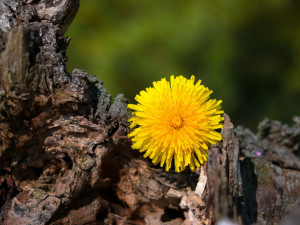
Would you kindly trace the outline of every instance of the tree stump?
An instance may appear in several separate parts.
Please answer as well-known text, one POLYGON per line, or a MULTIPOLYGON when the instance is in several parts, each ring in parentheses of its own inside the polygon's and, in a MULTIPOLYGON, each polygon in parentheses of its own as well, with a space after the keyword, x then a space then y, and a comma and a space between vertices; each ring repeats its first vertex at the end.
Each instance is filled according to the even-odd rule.
POLYGON ((194 173, 188 170, 181 173, 167 172, 162 168, 153 165, 137 151, 130 148, 131 144, 127 137, 129 126, 127 119, 130 113, 127 109, 127 100, 121 93, 112 102, 101 81, 82 70, 74 70, 70 75, 66 70, 66 49, 70 40, 64 37, 64 33, 76 14, 80 0, 37 1, 2 0, 0 4, 0 193, 0 223, 5 225, 22 224, 36 225, 41 224, 164 224, 168 225, 185 224, 298 224, 300 207, 300 117, 295 117, 291 127, 266 119, 260 123, 258 135, 254 135, 250 130, 239 127, 235 128, 226 114, 222 133, 223 141, 211 147, 208 162, 194 173))

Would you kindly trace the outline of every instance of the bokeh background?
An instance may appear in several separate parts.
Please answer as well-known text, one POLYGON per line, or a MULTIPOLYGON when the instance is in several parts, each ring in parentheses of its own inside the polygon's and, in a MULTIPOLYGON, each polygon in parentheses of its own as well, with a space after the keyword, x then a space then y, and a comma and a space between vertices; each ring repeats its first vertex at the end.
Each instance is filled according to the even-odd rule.
POLYGON ((234 123, 249 127, 255 131, 258 123, 265 117, 291 123, 292 115, 300 115, 300 0, 253 0, 249 1, 233 0, 211 0, 207 1, 191 0, 158 0, 154 1, 128 0, 82 0, 79 11, 66 34, 72 38, 67 54, 69 58, 68 65, 69 73, 75 68, 85 69, 89 74, 93 74, 103 81, 106 88, 113 97, 122 92, 133 102, 136 94, 141 90, 152 85, 153 81, 172 75, 184 75, 188 77, 193 74, 207 86, 214 91, 212 97, 223 100, 223 108, 231 117, 234 123))

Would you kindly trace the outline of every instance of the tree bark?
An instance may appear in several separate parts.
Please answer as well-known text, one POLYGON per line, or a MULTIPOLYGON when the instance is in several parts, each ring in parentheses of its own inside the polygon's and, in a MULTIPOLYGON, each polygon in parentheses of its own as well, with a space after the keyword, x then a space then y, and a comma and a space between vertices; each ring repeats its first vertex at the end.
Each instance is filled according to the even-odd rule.
POLYGON ((153 165, 138 152, 130 148, 131 143, 126 136, 129 131, 127 119, 130 114, 127 110, 127 99, 121 94, 112 102, 101 81, 81 70, 74 70, 70 75, 66 70, 66 49, 70 40, 64 37, 64 33, 74 17, 79 6, 79 0, 36 1, 2 0, 0 4, 0 193, 0 224, 147 224, 213 224, 221 222, 247 224, 297 224, 300 206, 300 117, 295 117, 291 128, 276 121, 265 120, 260 123, 258 135, 254 135, 250 130, 239 127, 235 128, 226 114, 222 133, 223 141, 211 147, 208 162, 194 173, 187 170, 181 173, 169 172, 153 165))

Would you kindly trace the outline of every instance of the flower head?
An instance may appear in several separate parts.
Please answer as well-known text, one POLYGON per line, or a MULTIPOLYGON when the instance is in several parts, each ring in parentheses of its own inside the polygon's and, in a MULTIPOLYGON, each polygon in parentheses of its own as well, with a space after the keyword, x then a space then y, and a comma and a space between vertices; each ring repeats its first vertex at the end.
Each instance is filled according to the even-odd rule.
POLYGON ((222 122, 223 120, 221 106, 221 100, 209 99, 210 94, 213 93, 209 89, 202 85, 200 80, 194 85, 195 78, 193 75, 189 80, 182 76, 170 76, 170 82, 164 78, 157 82, 153 82, 153 87, 147 88, 134 98, 139 104, 129 104, 127 107, 133 110, 133 116, 128 120, 132 123, 130 128, 137 127, 127 136, 132 139, 132 148, 144 152, 144 157, 150 157, 155 165, 159 163, 162 168, 164 164, 167 172, 170 168, 174 157, 175 171, 178 172, 183 171, 189 165, 192 171, 206 161, 210 145, 218 143, 221 139, 221 133, 214 131, 223 127, 222 122))

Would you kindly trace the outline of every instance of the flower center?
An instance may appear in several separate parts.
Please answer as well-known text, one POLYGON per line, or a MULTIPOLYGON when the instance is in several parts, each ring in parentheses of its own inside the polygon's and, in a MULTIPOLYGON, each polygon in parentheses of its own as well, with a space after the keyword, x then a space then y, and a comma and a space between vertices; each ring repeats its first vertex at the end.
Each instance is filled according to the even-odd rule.
POLYGON ((179 116, 175 116, 175 117, 171 119, 171 127, 173 127, 173 128, 178 130, 183 127, 184 123, 183 119, 181 119, 183 118, 179 116))

